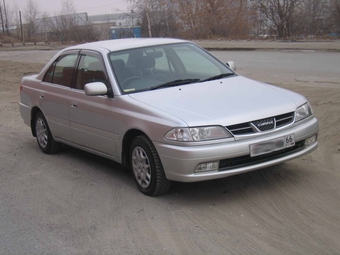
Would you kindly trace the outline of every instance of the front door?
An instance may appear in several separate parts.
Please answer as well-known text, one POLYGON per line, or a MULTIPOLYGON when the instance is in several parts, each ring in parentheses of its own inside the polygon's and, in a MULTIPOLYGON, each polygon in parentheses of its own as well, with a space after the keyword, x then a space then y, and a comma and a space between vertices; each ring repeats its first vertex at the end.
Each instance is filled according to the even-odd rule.
POLYGON ((83 53, 82 51, 76 74, 76 80, 70 92, 69 103, 70 123, 72 142, 77 145, 83 147, 88 150, 113 157, 117 157, 115 142, 117 140, 117 136, 114 132, 113 123, 113 110, 114 99, 108 95, 100 96, 89 96, 85 95, 84 88, 85 84, 93 82, 104 82, 108 88, 110 86, 109 81, 103 62, 101 55, 97 53, 83 53))

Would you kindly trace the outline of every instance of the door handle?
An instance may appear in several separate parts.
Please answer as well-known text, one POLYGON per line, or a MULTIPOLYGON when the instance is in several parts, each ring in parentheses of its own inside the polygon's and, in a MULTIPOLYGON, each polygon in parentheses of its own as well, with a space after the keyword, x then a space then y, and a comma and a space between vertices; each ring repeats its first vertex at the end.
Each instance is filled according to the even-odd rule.
POLYGON ((71 105, 72 108, 77 108, 77 103, 76 102, 72 102, 71 105))
POLYGON ((44 95, 42 94, 38 97, 41 99, 45 98, 44 97, 44 95))

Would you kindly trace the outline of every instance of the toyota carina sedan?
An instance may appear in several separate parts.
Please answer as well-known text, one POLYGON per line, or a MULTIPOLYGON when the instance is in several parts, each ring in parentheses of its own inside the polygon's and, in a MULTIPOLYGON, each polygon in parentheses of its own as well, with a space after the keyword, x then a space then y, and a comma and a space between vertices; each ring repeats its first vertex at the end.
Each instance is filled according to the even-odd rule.
POLYGON ((192 182, 221 178, 266 167, 299 157, 317 149, 318 123, 306 98, 296 93, 277 87, 248 79, 237 74, 233 62, 224 63, 200 47, 190 42, 177 39, 128 39, 103 41, 72 46, 61 51, 45 66, 39 74, 27 76, 22 79, 20 90, 20 112, 25 123, 31 127, 32 133, 42 151, 48 154, 58 152, 63 143, 113 160, 131 169, 138 188, 144 195, 155 196, 168 191, 171 181, 192 182))

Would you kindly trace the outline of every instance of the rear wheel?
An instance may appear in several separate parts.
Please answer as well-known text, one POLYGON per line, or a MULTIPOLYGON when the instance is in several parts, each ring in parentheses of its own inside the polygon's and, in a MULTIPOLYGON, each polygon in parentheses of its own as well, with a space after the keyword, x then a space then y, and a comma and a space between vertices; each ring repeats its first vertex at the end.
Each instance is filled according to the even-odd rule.
POLYGON ((156 150, 153 144, 147 137, 143 136, 138 136, 133 140, 130 153, 130 163, 135 181, 139 190, 144 194, 150 196, 155 196, 160 195, 165 193, 169 190, 171 182, 167 180, 160 159, 156 150))
POLYGON ((44 153, 48 154, 52 154, 58 152, 61 148, 61 144, 55 141, 52 136, 46 120, 42 113, 38 112, 35 117, 35 130, 37 142, 40 148, 44 153))

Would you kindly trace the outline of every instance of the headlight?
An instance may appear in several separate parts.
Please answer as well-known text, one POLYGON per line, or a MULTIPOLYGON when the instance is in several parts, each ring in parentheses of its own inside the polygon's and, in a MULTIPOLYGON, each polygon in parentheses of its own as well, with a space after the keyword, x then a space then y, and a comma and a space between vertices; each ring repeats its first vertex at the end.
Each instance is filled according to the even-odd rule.
POLYGON ((295 114, 295 122, 297 122, 306 118, 312 115, 313 114, 312 109, 309 103, 308 102, 303 105, 297 108, 295 114))
POLYGON ((211 126, 207 127, 203 127, 181 128, 175 128, 171 130, 165 135, 165 139, 175 141, 203 141, 219 139, 228 138, 232 137, 223 127, 217 126, 211 126))

